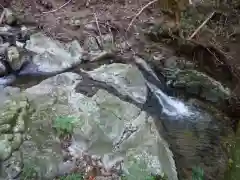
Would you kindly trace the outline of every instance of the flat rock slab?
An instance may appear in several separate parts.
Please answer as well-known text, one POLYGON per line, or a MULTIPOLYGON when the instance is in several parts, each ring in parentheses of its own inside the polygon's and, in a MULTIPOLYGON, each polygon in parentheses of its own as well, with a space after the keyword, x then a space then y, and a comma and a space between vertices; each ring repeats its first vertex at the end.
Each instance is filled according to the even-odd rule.
POLYGON ((143 104, 146 102, 147 94, 147 89, 145 84, 145 80, 143 76, 136 66, 131 65, 129 64, 125 64, 116 63, 108 65, 104 65, 92 71, 88 72, 89 76, 95 80, 101 81, 106 83, 107 85, 111 86, 124 95, 127 95, 137 102, 143 104))

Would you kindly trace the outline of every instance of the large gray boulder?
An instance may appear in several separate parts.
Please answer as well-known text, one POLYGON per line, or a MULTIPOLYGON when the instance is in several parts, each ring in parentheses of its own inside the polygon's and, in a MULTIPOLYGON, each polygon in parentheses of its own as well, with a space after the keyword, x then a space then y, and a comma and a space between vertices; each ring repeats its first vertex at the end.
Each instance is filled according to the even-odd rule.
MULTIPOLYGON (((83 50, 82 48, 76 40, 71 42, 67 44, 61 44, 60 42, 53 40, 50 38, 41 33, 38 33, 31 35, 30 40, 27 41, 26 45, 26 49, 35 53, 37 54, 33 57, 31 64, 35 67, 35 71, 46 73, 59 72, 65 69, 72 67, 77 64, 80 64, 82 59, 83 54, 83 50)), ((28 73, 26 72, 21 72, 24 73, 28 73)), ((33 71, 33 67, 31 70, 33 71)))
MULTIPOLYGON (((36 99, 33 101, 44 101, 46 103, 52 99, 57 98, 55 105, 50 105, 56 116, 65 116, 69 115, 76 118, 73 134, 73 142, 69 149, 71 153, 74 157, 85 152, 100 157, 106 169, 110 168, 118 162, 123 160, 123 167, 128 175, 140 179, 150 173, 160 174, 165 173, 171 179, 177 179, 177 174, 174 163, 173 156, 166 142, 160 137, 154 124, 154 120, 148 114, 132 104, 125 102, 103 90, 99 89, 94 96, 88 97, 80 93, 74 91, 75 86, 81 81, 81 76, 71 73, 64 73, 44 81, 36 86, 26 90, 30 99, 36 99)), ((54 113, 48 112, 48 116, 54 113)))
POLYGON ((115 63, 108 65, 104 65, 92 71, 87 72, 92 79, 99 81, 104 82, 115 89, 121 94, 127 96, 128 96, 138 103, 144 104, 146 100, 147 96, 147 89, 145 84, 145 80, 143 76, 136 66, 131 65, 129 64, 125 64, 115 63))
MULTIPOLYGON (((81 154, 87 154, 91 157, 99 157, 102 167, 108 171, 121 165, 128 179, 145 179, 150 173, 163 175, 167 175, 170 180, 177 180, 177 174, 173 155, 166 142, 159 134, 153 119, 149 114, 133 104, 124 101, 104 90, 99 89, 91 98, 81 93, 76 92, 75 87, 84 80, 80 75, 72 73, 63 73, 48 79, 33 87, 27 89, 22 93, 27 100, 31 104, 29 107, 33 108, 34 112, 27 114, 28 118, 25 129, 25 136, 14 153, 7 152, 4 156, 5 162, 3 169, 5 179, 18 169, 22 169, 22 177, 28 172, 34 172, 31 177, 37 179, 51 179, 55 176, 61 174, 66 164, 63 162, 64 156, 63 150, 61 147, 61 141, 52 127, 55 120, 59 117, 66 117, 70 116, 74 118, 73 125, 72 142, 68 149, 71 156, 69 160, 74 162, 80 158, 81 154), (12 162, 16 162, 23 165, 18 167, 12 162)), ((4 139, 0 144, 4 152, 10 148, 5 148, 6 144, 4 139)), ((18 103, 15 108, 19 108, 18 103)), ((19 113, 19 118, 23 116, 19 113)))
POLYGON ((207 101, 220 104, 224 102, 224 100, 225 100, 230 97, 231 93, 231 91, 226 87, 225 87, 219 82, 210 77, 203 73, 199 72, 195 70, 175 70, 175 73, 172 73, 172 77, 169 77, 169 85, 176 89, 183 90, 191 95, 195 95, 207 101))

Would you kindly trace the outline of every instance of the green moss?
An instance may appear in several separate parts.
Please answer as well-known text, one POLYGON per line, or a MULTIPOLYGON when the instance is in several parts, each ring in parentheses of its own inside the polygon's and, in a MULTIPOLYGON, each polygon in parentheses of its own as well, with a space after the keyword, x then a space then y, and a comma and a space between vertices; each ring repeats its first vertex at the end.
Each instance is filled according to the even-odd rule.
MULTIPOLYGON (((165 176, 157 176, 147 175, 149 176, 140 177, 143 178, 145 180, 168 180, 167 176, 163 175, 165 176)), ((124 176, 123 177, 122 175, 121 180, 131 180, 131 178, 124 176)))
POLYGON ((204 172, 202 168, 198 167, 194 167, 192 170, 192 180, 204 180, 204 172))
POLYGON ((63 136, 69 134, 71 134, 73 132, 74 126, 74 122, 75 118, 73 117, 60 117, 56 118, 56 119, 53 124, 53 128, 55 128, 58 136, 63 136))
POLYGON ((36 179, 38 174, 36 170, 34 169, 34 165, 32 164, 25 164, 22 172, 20 178, 20 180, 34 180, 36 179))

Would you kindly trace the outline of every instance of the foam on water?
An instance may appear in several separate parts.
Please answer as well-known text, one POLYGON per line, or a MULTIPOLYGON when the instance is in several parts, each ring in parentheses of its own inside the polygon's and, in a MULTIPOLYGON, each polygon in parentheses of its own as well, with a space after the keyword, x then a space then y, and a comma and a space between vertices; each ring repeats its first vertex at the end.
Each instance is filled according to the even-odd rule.
POLYGON ((147 83, 147 84, 149 87, 151 89, 158 99, 159 102, 162 106, 162 112, 167 115, 170 116, 189 116, 193 114, 191 110, 190 110, 188 106, 186 106, 183 102, 172 97, 170 97, 165 94, 158 88, 154 85, 148 82, 147 83))

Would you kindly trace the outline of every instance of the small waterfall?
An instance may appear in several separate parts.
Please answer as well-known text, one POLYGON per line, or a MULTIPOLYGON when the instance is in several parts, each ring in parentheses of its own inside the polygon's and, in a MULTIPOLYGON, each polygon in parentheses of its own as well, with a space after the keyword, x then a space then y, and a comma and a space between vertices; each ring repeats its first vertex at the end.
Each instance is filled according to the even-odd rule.
POLYGON ((154 72, 144 60, 136 56, 135 59, 136 64, 142 72, 144 75, 146 79, 146 84, 155 95, 162 106, 162 111, 165 115, 170 116, 189 116, 193 114, 189 107, 187 106, 181 101, 167 95, 159 88, 155 85, 154 86, 155 83, 164 88, 162 83, 159 79, 154 72))
POLYGON ((162 106, 163 109, 162 110, 163 113, 169 116, 188 116, 192 115, 192 113, 188 106, 187 106, 182 102, 179 100, 175 99, 172 97, 170 97, 165 94, 158 88, 154 85, 148 82, 147 83, 147 84, 152 91, 156 96, 158 98, 159 102, 162 106))

